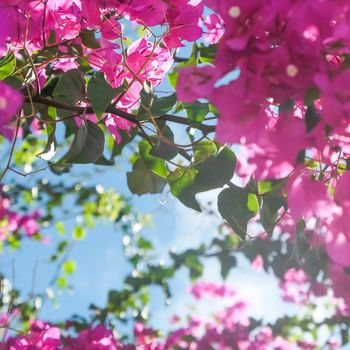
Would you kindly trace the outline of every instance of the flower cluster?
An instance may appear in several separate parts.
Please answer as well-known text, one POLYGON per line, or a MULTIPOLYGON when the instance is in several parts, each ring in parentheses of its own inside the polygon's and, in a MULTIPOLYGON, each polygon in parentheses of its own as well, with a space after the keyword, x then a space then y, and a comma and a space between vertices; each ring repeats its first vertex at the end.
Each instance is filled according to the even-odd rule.
POLYGON ((206 98, 216 106, 220 114, 217 129, 217 138, 221 143, 240 144, 248 159, 249 169, 242 163, 238 168, 248 179, 252 174, 256 180, 281 179, 285 181, 284 191, 289 209, 279 226, 285 229, 288 225, 290 234, 300 220, 304 220, 308 228, 319 235, 319 244, 324 245, 330 258, 338 267, 330 269, 332 276, 343 271, 345 281, 344 268, 350 266, 348 250, 350 242, 349 219, 350 175, 347 169, 350 156, 350 98, 348 86, 350 74, 348 62, 349 58, 350 9, 348 2, 343 0, 307 1, 272 0, 268 1, 208 0, 204 2, 224 21, 224 34, 219 41, 214 65, 192 66, 183 69, 179 79, 178 96, 183 102, 191 102, 199 98, 206 98), (230 73, 237 77, 231 80, 226 76, 230 73))
MULTIPOLYGON (((32 322, 30 329, 25 335, 19 335, 8 339, 5 343, 1 344, 1 349, 8 350, 98 350, 157 350, 190 349, 196 350, 213 348, 222 349, 263 350, 272 349, 279 349, 292 350, 301 348, 306 349, 315 349, 317 344, 301 339, 293 342, 274 334, 272 329, 268 326, 256 326, 253 321, 248 315, 248 305, 236 297, 236 292, 227 286, 210 283, 197 283, 192 288, 192 292, 195 291, 196 298, 202 299, 202 295, 212 299, 226 297, 227 301, 227 306, 216 312, 210 317, 203 317, 191 316, 184 325, 170 332, 165 339, 160 338, 157 331, 147 327, 142 323, 136 323, 134 329, 134 336, 135 340, 133 344, 117 341, 113 332, 102 325, 89 326, 74 337, 64 337, 64 332, 55 326, 39 321, 32 322)), ((330 345, 330 349, 335 348, 330 345)))
POLYGON ((5 197, 0 197, 0 241, 5 241, 11 236, 17 234, 22 234, 22 231, 27 237, 31 237, 38 233, 40 227, 38 221, 39 216, 40 218, 40 212, 36 211, 32 213, 25 214, 23 215, 15 211, 11 210, 11 206, 10 199, 5 197))
POLYGON ((0 81, 0 133, 7 138, 10 139, 13 137, 13 129, 11 126, 15 113, 19 112, 22 105, 23 100, 23 96, 16 90, 8 85, 0 81))
MULTIPOLYGON (((31 57, 34 52, 55 52, 54 56, 36 66, 36 88, 44 88, 49 72, 57 70, 66 71, 79 67, 79 60, 85 61, 95 69, 104 73, 112 86, 116 88, 127 85, 127 91, 119 94, 114 101, 120 109, 130 111, 138 106, 143 83, 148 82, 153 87, 158 86, 173 64, 173 50, 184 45, 183 40, 194 41, 202 36, 201 19, 204 4, 197 0, 149 0, 145 1, 135 0, 129 1, 107 0, 91 1, 87 0, 17 1, 6 0, 1 2, 0 11, 1 18, 10 18, 15 19, 2 27, 0 34, 0 56, 11 50, 16 53, 23 52, 31 57), (134 42, 125 50, 124 26, 128 24, 151 28, 156 32, 162 32, 151 40, 151 30, 145 30, 142 38, 134 42)), ((118 130, 129 130, 134 125, 114 115, 105 115, 105 124, 116 140, 120 141, 118 130)), ((0 129, 0 132, 4 134, 4 130, 0 129)))

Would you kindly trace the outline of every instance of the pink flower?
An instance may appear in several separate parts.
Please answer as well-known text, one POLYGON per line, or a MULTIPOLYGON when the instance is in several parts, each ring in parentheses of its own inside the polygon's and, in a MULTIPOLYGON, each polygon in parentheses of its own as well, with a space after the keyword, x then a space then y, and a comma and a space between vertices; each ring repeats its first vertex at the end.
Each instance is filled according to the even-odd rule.
POLYGON ((70 338, 66 341, 68 346, 63 349, 66 350, 117 350, 117 343, 113 334, 113 332, 102 325, 99 325, 95 327, 91 326, 79 333, 78 338, 70 338))
POLYGON ((3 223, 0 228, 0 240, 6 240, 9 234, 16 233, 24 234, 29 237, 33 236, 35 234, 39 232, 40 226, 38 222, 38 219, 41 215, 39 211, 23 215, 14 211, 10 209, 10 200, 6 197, 4 198, 0 197, 0 219, 3 223))
POLYGON ((166 21, 167 14, 166 13, 168 7, 164 1, 160 0, 134 0, 127 2, 120 0, 115 2, 118 2, 117 9, 118 13, 122 13, 131 19, 136 21, 142 25, 151 26, 162 24, 166 21))
POLYGON ((332 261, 338 264, 346 267, 350 267, 350 243, 349 241, 344 234, 340 233, 341 234, 336 234, 332 241, 326 243, 326 250, 329 257, 332 261))
POLYGON ((115 20, 114 18, 109 18, 111 19, 107 19, 102 23, 101 28, 101 36, 109 40, 113 40, 118 38, 121 36, 121 32, 122 28, 120 23, 115 20))
POLYGON ((124 119, 117 116, 112 115, 108 115, 106 119, 105 120, 105 124, 107 128, 112 135, 116 142, 119 143, 122 141, 119 131, 125 131, 129 134, 133 128, 134 124, 124 119))
POLYGON ((6 42, 11 32, 11 28, 12 24, 5 9, 0 4, 0 17, 2 20, 2 24, 0 30, 0 57, 4 54, 6 53, 6 42))
POLYGON ((200 299, 204 297, 204 296, 215 297, 231 297, 235 295, 236 293, 234 290, 227 286, 222 284, 221 285, 212 283, 198 282, 192 286, 190 292, 196 299, 200 299))
POLYGON ((23 96, 19 92, 8 85, 0 81, 0 134, 4 135, 6 138, 11 139, 13 135, 13 128, 11 128, 10 124, 14 117, 16 113, 18 113, 22 105, 23 101, 23 96))
POLYGON ((169 30, 163 38, 165 44, 170 49, 184 46, 181 40, 193 41, 198 40, 202 34, 202 30, 200 26, 200 19, 203 12, 204 5, 201 1, 175 0, 170 0, 173 6, 170 6, 166 18, 169 24, 169 30))
POLYGON ((206 41, 210 44, 215 44, 219 42, 224 33, 223 22, 220 16, 216 14, 211 14, 205 18, 204 23, 206 26, 208 30, 203 36, 206 41))
POLYGON ((288 204, 291 216, 297 221, 302 218, 307 220, 314 216, 324 218, 328 216, 329 212, 329 199, 326 186, 321 182, 316 180, 312 180, 307 172, 303 173, 302 171, 297 173, 292 177, 290 178, 287 185, 288 199, 288 204))
POLYGON ((28 334, 19 336, 15 338, 10 338, 7 343, 8 349, 15 350, 56 350, 60 345, 60 332, 59 328, 51 326, 50 324, 47 324, 40 321, 36 321, 31 324, 30 330, 28 334))
POLYGON ((131 69, 132 77, 137 76, 139 81, 143 82, 147 81, 151 83, 153 87, 158 86, 162 81, 167 72, 169 71, 172 66, 174 61, 172 52, 165 48, 158 46, 156 47, 152 42, 148 41, 144 38, 141 38, 130 45, 128 51, 127 59, 126 59, 129 69, 131 69))
POLYGON ((262 256, 260 255, 258 255, 252 262, 251 264, 252 268, 256 270, 257 271, 263 271, 264 265, 264 261, 262 256))
POLYGON ((309 300, 310 292, 310 285, 308 281, 308 277, 302 269, 298 269, 292 268, 285 273, 283 279, 280 283, 280 287, 282 290, 282 296, 283 300, 294 303, 299 304, 305 304, 309 300))
POLYGON ((180 100, 184 103, 189 103, 193 102, 197 99, 207 96, 212 91, 218 76, 214 67, 208 66, 200 67, 186 67, 181 69, 177 85, 177 95, 180 100))

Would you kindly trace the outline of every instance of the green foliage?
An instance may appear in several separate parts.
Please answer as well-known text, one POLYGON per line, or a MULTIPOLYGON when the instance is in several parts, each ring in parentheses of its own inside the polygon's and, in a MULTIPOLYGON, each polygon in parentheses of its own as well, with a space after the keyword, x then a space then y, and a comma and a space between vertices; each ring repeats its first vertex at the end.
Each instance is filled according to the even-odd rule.
POLYGON ((83 43, 86 47, 94 49, 99 48, 100 48, 100 44, 98 40, 96 39, 95 35, 95 31, 89 30, 82 30, 84 31, 80 31, 80 35, 79 35, 82 40, 83 43))
MULTIPOLYGON (((84 76, 83 72, 77 69, 73 69, 68 71, 61 76, 53 92, 54 99, 63 103, 73 106, 77 103, 86 101, 86 92, 84 76)), ((74 112, 64 109, 58 109, 57 114, 59 118, 63 118, 68 117, 74 114, 74 112)))
POLYGON ((247 228, 249 220, 253 218, 258 212, 259 206, 257 198, 255 194, 251 193, 246 189, 233 185, 231 187, 223 190, 219 195, 218 200, 218 208, 221 215, 231 226, 234 231, 243 239, 245 239, 247 235, 247 228))
POLYGON ((179 151, 178 150, 174 143, 174 134, 170 128, 166 125, 165 125, 159 130, 159 134, 158 137, 154 137, 153 139, 154 141, 154 145, 150 152, 151 155, 157 157, 161 158, 165 160, 170 160, 177 156, 179 151))
POLYGON ((186 112, 187 117, 190 121, 197 122, 202 122, 207 115, 210 111, 209 103, 204 103, 197 101, 196 101, 191 104, 184 104, 184 109, 186 112))
POLYGON ((165 165, 165 161, 159 158, 155 157, 151 154, 152 146, 146 141, 141 141, 139 144, 139 152, 138 157, 134 159, 132 171, 127 173, 127 179, 129 188, 132 193, 140 195, 150 193, 148 194, 161 193, 164 188, 166 184, 165 179, 167 175, 167 170, 165 165))
POLYGON ((15 71, 16 65, 16 61, 14 55, 11 54, 2 58, 0 61, 0 80, 3 80, 8 77, 15 71))
POLYGON ((219 146, 212 142, 202 142, 195 146, 195 151, 194 156, 196 162, 192 166, 177 169, 169 175, 168 179, 172 194, 178 198, 187 206, 197 211, 201 211, 200 207, 195 197, 199 193, 222 187, 232 179, 236 162, 236 158, 233 152, 227 147, 218 148, 219 146))
POLYGON ((145 120, 158 117, 163 115, 173 109, 177 102, 176 94, 174 93, 167 96, 161 97, 157 97, 152 90, 148 84, 144 84, 144 88, 141 92, 141 105, 138 111, 138 120, 145 120))
POLYGON ((100 72, 96 72, 90 79, 88 83, 87 89, 87 93, 88 99, 92 106, 97 116, 101 117, 102 115, 107 109, 113 99, 120 93, 124 90, 123 86, 117 89, 116 88, 112 88, 105 78, 104 74, 100 72))
POLYGON ((104 148, 105 142, 105 137, 103 132, 99 126, 88 120, 84 120, 81 124, 75 136, 74 140, 65 156, 58 162, 63 163, 67 163, 86 164, 95 162, 102 156, 104 148))

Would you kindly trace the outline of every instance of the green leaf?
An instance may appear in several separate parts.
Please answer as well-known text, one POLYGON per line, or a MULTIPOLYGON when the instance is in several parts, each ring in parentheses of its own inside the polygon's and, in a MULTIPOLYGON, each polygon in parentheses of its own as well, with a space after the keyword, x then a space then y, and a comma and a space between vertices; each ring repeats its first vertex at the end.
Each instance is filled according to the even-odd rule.
POLYGON ((161 177, 151 171, 145 162, 141 157, 134 163, 132 172, 127 172, 127 180, 128 186, 130 190, 133 194, 141 195, 146 194, 152 194, 161 193, 166 185, 166 181, 161 177))
POLYGON ((247 208, 252 212, 256 214, 258 213, 259 209, 259 203, 258 199, 256 195, 252 193, 249 193, 248 196, 247 208))
POLYGON ((306 94, 304 100, 304 104, 307 106, 312 106, 316 100, 320 98, 320 92, 319 88, 315 87, 311 88, 306 92, 306 94))
POLYGON ((167 169, 164 160, 154 156, 151 153, 152 147, 146 140, 142 140, 139 144, 139 153, 141 157, 144 161, 148 168, 155 174, 165 179, 167 178, 167 169))
MULTIPOLYGON (((47 123, 46 127, 46 131, 48 135, 48 140, 46 145, 43 151, 36 155, 38 157, 46 161, 50 161, 54 156, 56 153, 57 144, 55 134, 56 128, 56 124, 54 123, 47 123)), ((43 120, 54 121, 56 120, 56 108, 52 107, 50 107, 49 106, 47 115, 43 115, 42 118, 43 120)))
POLYGON ((127 131, 120 130, 118 131, 120 138, 121 139, 119 143, 115 142, 114 141, 112 152, 112 157, 115 157, 121 154, 125 146, 131 142, 136 136, 138 131, 137 128, 133 128, 130 133, 126 132, 127 131))
POLYGON ((175 93, 171 94, 171 95, 160 98, 156 96, 150 87, 146 84, 144 84, 144 88, 141 92, 141 105, 138 112, 138 120, 145 120, 156 117, 161 116, 165 114, 175 107, 174 106, 177 102, 177 98, 175 93))
POLYGON ((103 73, 101 72, 96 72, 90 79, 88 83, 87 94, 88 92, 88 98, 97 116, 100 117, 106 110, 110 104, 113 99, 120 93, 125 89, 122 86, 118 88, 114 88, 107 82, 103 73))
POLYGON ((260 214, 260 221, 263 227, 266 231, 268 233, 272 233, 276 224, 277 217, 278 213, 278 211, 281 207, 286 206, 286 201, 282 198, 265 195, 263 198, 263 202, 260 214))
POLYGON ((197 256, 193 255, 189 255, 187 256, 186 257, 184 263, 187 268, 188 266, 190 273, 190 277, 192 281, 197 279, 202 276, 204 268, 202 263, 199 260, 197 256))
POLYGON ((96 39, 95 35, 95 31, 87 30, 82 30, 79 35, 84 45, 85 46, 93 49, 100 48, 100 44, 98 40, 96 39))
POLYGON ((258 191, 260 195, 262 195, 268 192, 272 189, 272 183, 269 181, 262 181, 258 183, 258 191))
POLYGON ((60 235, 65 235, 65 230, 64 223, 61 221, 57 221, 55 225, 56 227, 56 229, 60 235))
POLYGON ((218 149, 216 143, 212 141, 202 141, 200 142, 194 146, 194 158, 195 162, 202 162, 213 156, 214 156, 218 153, 218 149))
POLYGON ((285 180, 281 179, 283 180, 274 180, 262 181, 257 184, 258 188, 258 191, 259 195, 263 195, 268 192, 269 192, 272 194, 278 195, 281 191, 285 183, 285 180))
POLYGON ((86 234, 85 230, 84 229, 81 225, 77 225, 74 229, 72 235, 74 240, 83 240, 85 238, 86 234))
POLYGON ((58 163, 70 163, 83 164, 94 163, 101 157, 103 153, 105 140, 103 131, 101 130, 99 126, 95 124, 88 120, 86 120, 80 126, 73 142, 69 150, 65 156, 58 163))
POLYGON ((23 84, 23 79, 17 76, 7 76, 3 81, 7 84, 18 90, 20 90, 23 84))
POLYGON ((184 104, 184 108, 186 112, 187 116, 188 119, 194 122, 202 122, 206 116, 210 111, 209 107, 209 103, 203 103, 196 101, 196 102, 189 104, 184 104))
POLYGON ((15 70, 16 66, 16 62, 14 57, 11 53, 11 55, 6 56, 0 60, 0 80, 3 80, 11 75, 15 70))
POLYGON ((76 262, 71 260, 68 260, 64 262, 62 266, 62 269, 65 274, 69 275, 73 274, 76 270, 76 262))
POLYGON ((314 106, 309 106, 306 111, 305 117, 306 127, 307 132, 309 132, 313 130, 316 127, 320 120, 320 117, 318 112, 314 106))
POLYGON ((151 114, 154 116, 160 116, 165 114, 172 110, 177 102, 177 97, 175 93, 173 93, 173 94, 159 98, 157 96, 154 100, 152 105, 151 106, 151 114))
POLYGON ((189 189, 194 182, 198 171, 194 168, 188 167, 190 168, 179 168, 172 172, 168 176, 168 180, 170 188, 172 194, 179 199, 182 203, 191 208, 197 211, 202 211, 195 197, 195 193, 189 189))
POLYGON ((193 183, 197 174, 197 170, 193 168, 177 168, 175 171, 170 173, 168 177, 169 184, 173 195, 176 196, 180 195, 183 191, 185 191, 187 187, 193 183))
POLYGON ((231 269, 235 267, 237 263, 236 261, 236 257, 235 256, 231 256, 229 253, 225 252, 222 253, 217 256, 221 266, 221 275, 223 279, 226 279, 231 269))
POLYGON ((214 63, 217 51, 217 45, 212 45, 206 46, 202 44, 200 44, 199 49, 198 47, 200 61, 204 63, 214 63))
POLYGON ((46 145, 43 151, 37 154, 36 156, 46 161, 49 161, 55 156, 56 152, 57 145, 56 138, 54 133, 52 133, 48 136, 48 140, 46 145))
POLYGON ((103 154, 101 157, 94 162, 94 164, 104 166, 111 166, 115 164, 114 159, 111 160, 107 159, 103 154))
MULTIPOLYGON (((171 191, 182 203, 191 208, 198 211, 201 211, 200 207, 196 199, 196 194, 202 192, 208 191, 213 189, 222 187, 232 179, 234 172, 236 162, 236 158, 233 152, 228 147, 223 147, 216 156, 207 158, 206 160, 192 167, 184 168, 179 168, 169 174, 168 179, 171 191)), ((207 143, 202 143, 202 145, 198 145, 194 156, 198 159, 204 159, 206 153, 213 154, 217 149, 215 144, 207 143)))
MULTIPOLYGON (((223 147, 215 157, 208 158, 205 162, 199 163, 196 167, 198 174, 195 182, 194 189, 197 192, 202 192, 222 187, 230 181, 233 177, 236 163, 236 157, 234 153, 227 147, 223 147)), ((210 150, 213 151, 213 148, 210 150)))
MULTIPOLYGON (((84 75, 81 71, 77 69, 73 69, 68 71, 62 75, 57 84, 54 90, 53 95, 54 99, 61 102, 74 106, 77 102, 81 101, 85 101, 85 84, 84 75)), ((71 116, 74 112, 61 109, 58 112, 58 116, 62 118, 63 117, 71 116)))
POLYGON ((60 277, 56 279, 56 283, 59 288, 62 289, 66 288, 68 285, 68 280, 64 277, 60 277))
POLYGON ((174 70, 167 75, 168 79, 169 82, 171 86, 175 89, 176 87, 179 74, 179 72, 174 69, 174 70))
POLYGON ((170 160, 175 157, 178 153, 178 149, 177 148, 174 144, 174 135, 172 131, 169 127, 165 125, 160 131, 161 135, 158 136, 158 138, 153 138, 155 142, 155 146, 151 149, 150 154, 156 157, 158 157, 166 160, 170 160))
POLYGON ((221 215, 230 225, 235 233, 237 233, 240 238, 245 239, 247 232, 247 227, 249 220, 253 218, 257 214, 255 205, 252 211, 248 206, 249 198, 249 193, 247 190, 233 185, 232 187, 225 189, 219 194, 218 201, 218 208, 221 215))

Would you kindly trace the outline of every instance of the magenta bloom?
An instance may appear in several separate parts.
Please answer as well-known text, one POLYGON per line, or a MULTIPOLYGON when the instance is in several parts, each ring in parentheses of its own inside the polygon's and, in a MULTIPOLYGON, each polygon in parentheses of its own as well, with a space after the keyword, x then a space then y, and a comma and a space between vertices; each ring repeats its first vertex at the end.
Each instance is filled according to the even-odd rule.
POLYGON ((23 95, 13 88, 6 84, 0 81, 0 134, 4 135, 6 138, 11 139, 13 135, 13 129, 9 125, 13 119, 14 115, 19 112, 23 102, 23 95))

